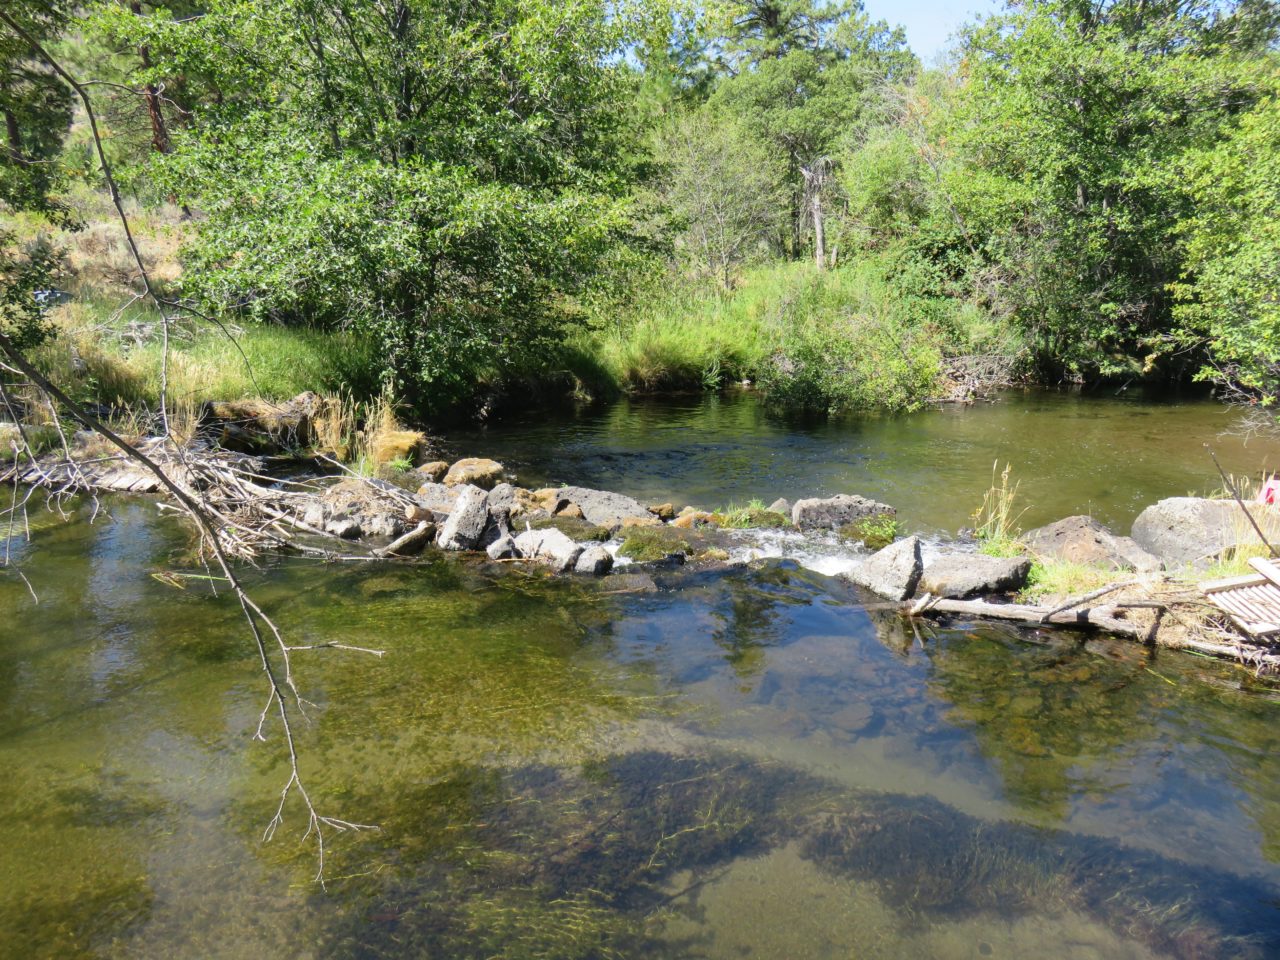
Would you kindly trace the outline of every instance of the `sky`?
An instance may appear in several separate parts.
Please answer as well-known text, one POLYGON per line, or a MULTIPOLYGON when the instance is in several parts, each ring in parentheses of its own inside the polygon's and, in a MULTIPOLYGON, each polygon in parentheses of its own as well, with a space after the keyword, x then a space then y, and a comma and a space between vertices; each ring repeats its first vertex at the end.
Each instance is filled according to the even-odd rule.
POLYGON ((926 64, 932 63, 936 55, 946 47, 948 38, 960 26, 977 15, 995 12, 1003 5, 995 0, 961 0, 955 3, 942 0, 864 0, 865 9, 875 19, 882 19, 893 25, 901 24, 905 29, 910 47, 926 64))

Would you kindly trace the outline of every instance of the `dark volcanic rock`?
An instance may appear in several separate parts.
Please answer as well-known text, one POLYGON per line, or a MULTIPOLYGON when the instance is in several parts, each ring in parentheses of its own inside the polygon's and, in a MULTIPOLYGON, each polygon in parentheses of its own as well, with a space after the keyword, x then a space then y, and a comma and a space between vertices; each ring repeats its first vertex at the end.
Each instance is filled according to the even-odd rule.
POLYGON ((488 498, 487 492, 475 486, 463 486, 460 490, 456 503, 440 531, 437 541, 442 548, 450 550, 474 550, 479 546, 489 521, 488 498))
POLYGON ((813 498, 798 500, 792 508, 792 520, 795 526, 801 529, 834 529, 862 518, 877 515, 896 515, 896 508, 858 496, 842 494, 826 499, 813 498))
POLYGON ((1073 516, 1031 531, 1020 539, 1034 554, 1068 562, 1091 564, 1141 572, 1159 571, 1163 565, 1160 559, 1141 547, 1131 538, 1117 536, 1095 519, 1085 516, 1073 516))

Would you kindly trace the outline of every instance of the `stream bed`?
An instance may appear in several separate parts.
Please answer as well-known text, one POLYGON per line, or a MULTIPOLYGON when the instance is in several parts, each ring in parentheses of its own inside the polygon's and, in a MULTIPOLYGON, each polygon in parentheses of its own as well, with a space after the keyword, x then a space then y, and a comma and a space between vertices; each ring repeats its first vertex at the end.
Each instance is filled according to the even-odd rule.
MULTIPOLYGON (((298 657, 298 685, 314 704, 297 730, 303 777, 323 814, 380 826, 377 831, 328 835, 325 889, 296 804, 270 843, 262 840, 288 772, 277 727, 264 743, 251 739, 267 690, 237 608, 192 561, 190 534, 142 498, 34 516, 30 536, 10 545, 27 581, 0 571, 0 956, 233 958, 522 957, 889 958, 1260 958, 1280 955, 1280 691, 1227 664, 1122 642, 959 622, 918 632, 896 615, 867 609, 852 586, 785 556, 715 570, 667 569, 651 577, 566 578, 439 554, 419 564, 324 565, 279 558, 247 573, 250 589, 295 645, 333 641, 387 651, 382 659, 329 650, 298 657)), ((899 505, 909 526, 942 531, 964 524, 999 456, 1024 479, 1031 524, 1086 509, 1124 525, 1147 501, 1216 485, 1201 444, 1212 441, 1230 470, 1254 472, 1277 448, 1231 436, 1230 412, 1217 408, 1044 397, 900 419, 804 427, 772 421, 749 397, 657 403, 506 425, 452 438, 458 449, 502 458, 528 482, 563 478, 648 498, 708 504, 854 491, 899 505), (1110 469, 1085 461, 1111 449, 1110 469)))

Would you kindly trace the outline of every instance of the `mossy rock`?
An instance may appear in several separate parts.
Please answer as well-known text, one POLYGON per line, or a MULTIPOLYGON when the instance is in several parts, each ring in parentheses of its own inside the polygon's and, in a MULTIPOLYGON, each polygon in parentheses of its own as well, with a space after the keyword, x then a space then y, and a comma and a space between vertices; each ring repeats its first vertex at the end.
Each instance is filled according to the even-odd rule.
POLYGON ((898 523, 895 517, 885 515, 875 515, 864 517, 840 527, 836 533, 841 539, 861 542, 871 550, 880 550, 894 542, 898 533, 898 523))
POLYGON ((739 509, 718 512, 710 515, 711 522, 718 526, 734 529, 765 528, 783 528, 791 526, 790 518, 781 513, 764 508, 747 507, 739 509))
MULTIPOLYGON (((603 542, 610 539, 611 535, 609 528, 592 524, 584 519, 561 515, 541 517, 528 522, 533 530, 555 529, 578 542, 593 540, 603 542)), ((517 528, 516 533, 523 529, 523 521, 517 518, 512 525, 517 528)))
POLYGON ((376 479, 383 480, 409 492, 416 492, 424 483, 428 482, 428 478, 415 468, 407 467, 394 463, 379 465, 375 472, 376 479))
POLYGON ((784 528, 792 525, 789 517, 782 513, 766 509, 753 509, 747 511, 747 527, 758 528, 784 528))
POLYGON ((673 554, 689 555, 695 551, 687 536, 687 531, 680 530, 665 526, 655 527, 628 527, 622 544, 617 553, 639 563, 659 561, 673 554))

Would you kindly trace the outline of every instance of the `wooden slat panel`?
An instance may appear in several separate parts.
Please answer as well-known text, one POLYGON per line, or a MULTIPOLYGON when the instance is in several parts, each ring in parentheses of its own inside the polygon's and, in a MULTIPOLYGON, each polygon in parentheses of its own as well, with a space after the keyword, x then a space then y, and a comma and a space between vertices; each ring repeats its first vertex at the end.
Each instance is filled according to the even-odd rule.
POLYGON ((1226 613, 1245 632, 1256 637, 1270 636, 1280 633, 1280 584, 1280 567, 1265 560, 1250 560, 1251 565, 1260 572, 1258 577, 1244 577, 1204 584, 1202 590, 1208 599, 1226 613))
POLYGON ((1232 589, 1243 586, 1253 586, 1270 582, 1260 574, 1247 575, 1203 582, 1199 586, 1200 591, 1206 595, 1232 589))

